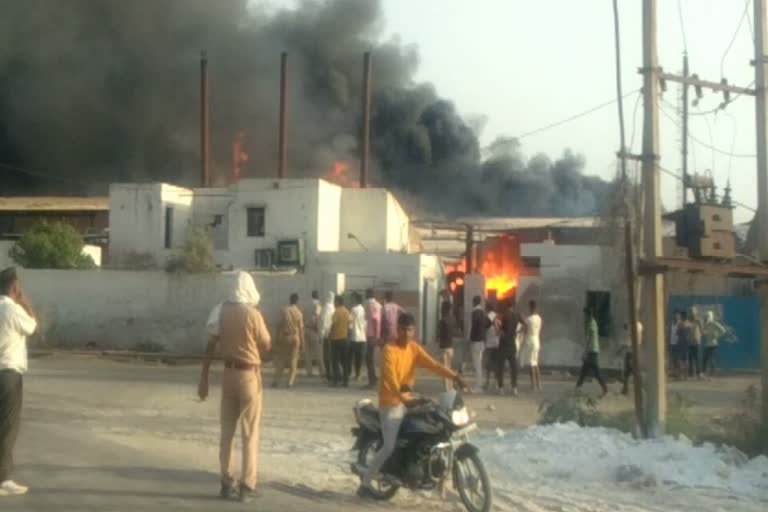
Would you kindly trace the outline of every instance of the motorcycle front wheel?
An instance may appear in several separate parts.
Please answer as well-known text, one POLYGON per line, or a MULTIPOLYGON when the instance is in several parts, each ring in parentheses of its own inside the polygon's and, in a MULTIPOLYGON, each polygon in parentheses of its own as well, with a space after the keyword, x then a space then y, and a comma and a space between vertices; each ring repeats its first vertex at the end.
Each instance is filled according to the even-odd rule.
MULTIPOLYGON (((373 497, 377 500, 385 501, 390 500, 397 492, 400 487, 387 481, 380 477, 372 482, 371 489, 373 492, 373 497)), ((363 442, 358 452, 358 464, 367 468, 372 461, 376 453, 381 448, 381 440, 371 438, 363 442)))
POLYGON ((453 468, 455 486, 464 505, 469 512, 490 512, 492 504, 492 494, 490 480, 483 463, 476 451, 462 454, 456 456, 453 468))

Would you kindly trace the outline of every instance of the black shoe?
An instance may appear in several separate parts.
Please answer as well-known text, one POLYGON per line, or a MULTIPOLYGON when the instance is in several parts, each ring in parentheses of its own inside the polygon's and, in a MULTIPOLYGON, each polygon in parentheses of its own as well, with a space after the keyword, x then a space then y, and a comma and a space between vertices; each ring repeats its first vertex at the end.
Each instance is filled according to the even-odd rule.
POLYGON ((225 500, 234 499, 238 498, 238 492, 235 486, 222 483, 219 495, 220 498, 225 500))
POLYGON ((250 503, 256 499, 260 497, 260 493, 254 489, 251 489, 244 485, 241 485, 240 488, 239 498, 241 503, 250 503))

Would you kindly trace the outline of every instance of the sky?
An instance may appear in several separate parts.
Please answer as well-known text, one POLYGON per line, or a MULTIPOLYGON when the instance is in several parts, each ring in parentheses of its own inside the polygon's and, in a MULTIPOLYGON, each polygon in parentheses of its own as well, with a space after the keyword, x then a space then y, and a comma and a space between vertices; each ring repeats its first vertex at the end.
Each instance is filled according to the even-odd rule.
MULTIPOLYGON (((382 0, 385 18, 383 39, 395 38, 418 47, 421 63, 416 79, 432 82, 443 97, 453 100, 463 114, 477 124, 484 145, 501 136, 521 137, 523 151, 530 157, 541 151, 555 158, 568 148, 587 157, 587 172, 610 180, 616 173, 615 154, 620 145, 616 103, 574 121, 527 136, 523 135, 616 98, 612 0, 382 0)), ((751 24, 753 9, 750 0, 658 0, 658 63, 668 72, 681 72, 683 54, 687 44, 691 72, 714 82, 726 77, 731 84, 748 86, 754 78, 751 24), (743 16, 749 3, 748 18, 743 16)), ((738 98, 722 112, 703 114, 716 108, 723 100, 723 96, 706 90, 698 106, 691 106, 689 170, 712 173, 721 191, 730 178, 735 200, 752 207, 756 206, 756 179, 754 101, 749 95, 738 98), (723 153, 742 155, 734 158, 723 153)), ((637 71, 642 64, 642 1, 619 0, 622 53, 622 79, 625 94, 640 90, 642 78, 637 71)), ((661 167, 678 174, 681 168, 680 87, 670 83, 662 98, 661 133, 661 167)), ((627 139, 632 151, 639 154, 642 136, 642 105, 637 91, 624 99, 627 139)), ((662 175, 663 206, 668 209, 679 207, 682 193, 677 178, 662 175)), ((749 221, 753 212, 744 208, 736 208, 736 220, 749 221)))

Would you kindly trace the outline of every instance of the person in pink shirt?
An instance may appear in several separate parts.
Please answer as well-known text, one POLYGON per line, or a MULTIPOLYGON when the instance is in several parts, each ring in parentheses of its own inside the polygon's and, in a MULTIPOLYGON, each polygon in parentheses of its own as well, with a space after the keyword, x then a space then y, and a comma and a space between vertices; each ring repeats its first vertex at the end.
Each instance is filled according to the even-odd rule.
POLYGON ((393 294, 390 290, 385 293, 385 303, 383 307, 382 339, 382 343, 386 343, 397 338, 397 331, 398 319, 401 313, 404 313, 404 309, 393 301, 393 294))
POLYGON ((376 300, 373 289, 367 289, 366 294, 365 310, 367 325, 367 333, 366 331, 367 343, 366 362, 368 375, 369 385, 372 389, 377 383, 375 359, 375 354, 376 348, 381 344, 382 317, 382 305, 376 300))

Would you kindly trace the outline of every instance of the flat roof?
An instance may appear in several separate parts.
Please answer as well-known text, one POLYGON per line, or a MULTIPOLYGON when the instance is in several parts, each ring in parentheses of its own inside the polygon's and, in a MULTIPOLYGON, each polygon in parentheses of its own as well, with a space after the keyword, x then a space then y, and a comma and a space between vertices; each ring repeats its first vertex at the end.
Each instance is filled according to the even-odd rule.
POLYGON ((483 229, 498 231, 551 228, 572 228, 591 229, 601 227, 603 219, 596 217, 555 218, 551 217, 542 218, 538 217, 514 217, 508 218, 486 217, 467 217, 447 220, 433 219, 416 219, 411 222, 419 229, 433 229, 464 230, 468 224, 483 231, 483 229))
POLYGON ((14 197, 0 197, 0 211, 18 211, 40 212, 49 211, 53 212, 70 211, 103 211, 108 212, 110 208, 110 202, 108 197, 75 197, 53 196, 16 196, 14 197))

